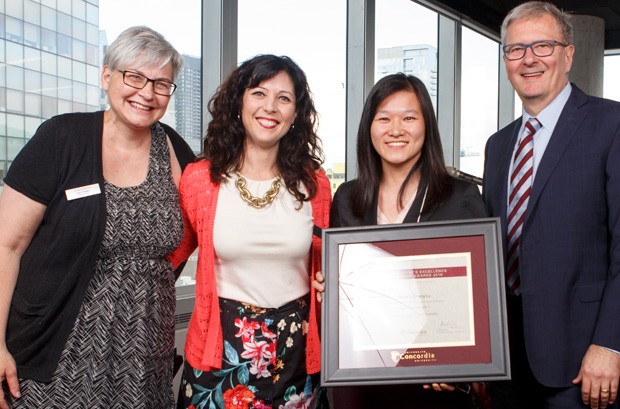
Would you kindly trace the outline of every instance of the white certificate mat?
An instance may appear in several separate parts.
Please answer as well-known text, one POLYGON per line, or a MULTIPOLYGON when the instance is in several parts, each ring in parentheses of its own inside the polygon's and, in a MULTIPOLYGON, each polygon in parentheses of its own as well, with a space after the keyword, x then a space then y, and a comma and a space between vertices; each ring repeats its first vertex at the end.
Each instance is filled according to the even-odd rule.
POLYGON ((471 253, 466 252, 410 256, 396 256, 368 243, 339 244, 339 362, 341 368, 395 367, 403 353, 409 349, 431 348, 475 345, 475 339, 471 253))

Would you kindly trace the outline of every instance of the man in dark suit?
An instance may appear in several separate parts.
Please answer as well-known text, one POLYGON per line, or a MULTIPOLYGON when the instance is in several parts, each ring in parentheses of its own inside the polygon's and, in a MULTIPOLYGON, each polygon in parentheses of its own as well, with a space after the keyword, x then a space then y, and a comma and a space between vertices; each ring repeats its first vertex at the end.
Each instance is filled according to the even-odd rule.
POLYGON ((574 50, 570 17, 549 3, 529 2, 516 7, 508 14, 502 26, 504 60, 509 80, 523 102, 523 116, 492 136, 486 145, 483 197, 490 216, 499 216, 502 220, 506 264, 512 381, 492 383, 491 391, 494 408, 605 408, 616 408, 620 373, 620 206, 620 103, 589 96, 568 81, 574 50))

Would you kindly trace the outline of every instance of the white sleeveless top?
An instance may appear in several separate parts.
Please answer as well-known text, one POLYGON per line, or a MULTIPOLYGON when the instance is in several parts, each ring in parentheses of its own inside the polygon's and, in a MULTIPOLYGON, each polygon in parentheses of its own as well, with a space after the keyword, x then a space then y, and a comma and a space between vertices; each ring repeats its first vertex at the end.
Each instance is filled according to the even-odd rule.
MULTIPOLYGON (((216 211, 214 229, 215 267, 218 295, 221 297, 249 303, 257 306, 271 308, 279 307, 308 293, 310 288, 309 279, 309 261, 313 224, 310 202, 304 202, 302 208, 297 210, 299 203, 286 189, 283 182, 276 199, 270 204, 260 209, 253 208, 240 197, 240 193, 235 184, 236 176, 232 176, 226 183, 221 184, 216 211)), ((256 181, 246 178, 246 187, 254 197, 262 197, 271 186, 274 180, 256 181)))

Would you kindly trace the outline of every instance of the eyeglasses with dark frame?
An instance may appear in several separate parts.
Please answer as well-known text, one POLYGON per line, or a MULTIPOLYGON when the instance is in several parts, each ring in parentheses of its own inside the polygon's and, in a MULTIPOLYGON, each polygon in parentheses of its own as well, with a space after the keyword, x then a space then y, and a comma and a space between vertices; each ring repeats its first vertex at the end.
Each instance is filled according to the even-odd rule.
POLYGON ((502 47, 505 58, 511 61, 522 59, 525 55, 528 47, 530 48, 535 56, 540 57, 546 57, 553 54, 555 46, 558 45, 566 48, 569 44, 568 44, 553 40, 540 40, 528 44, 520 43, 509 44, 502 47))
POLYGON ((169 81, 156 79, 151 79, 137 72, 126 70, 127 71, 118 70, 123 76, 123 82, 130 87, 138 89, 143 89, 149 82, 153 82, 153 90, 155 94, 166 96, 171 96, 177 88, 177 85, 169 81))

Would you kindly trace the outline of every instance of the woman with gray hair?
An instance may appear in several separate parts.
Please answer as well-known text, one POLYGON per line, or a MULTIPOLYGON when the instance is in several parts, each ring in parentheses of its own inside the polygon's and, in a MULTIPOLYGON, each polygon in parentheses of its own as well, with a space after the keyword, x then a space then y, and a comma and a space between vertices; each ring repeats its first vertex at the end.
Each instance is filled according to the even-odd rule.
POLYGON ((191 149, 173 129, 159 122, 176 87, 174 83, 182 64, 181 55, 158 33, 144 26, 128 28, 109 46, 101 76, 101 85, 108 95, 109 107, 106 111, 58 115, 44 122, 14 161, 5 178, 5 186, 0 198, 0 347, 0 408, 173 408, 174 310, 175 306, 174 273, 166 255, 176 248, 184 234, 177 187, 182 170, 194 158, 191 149))

